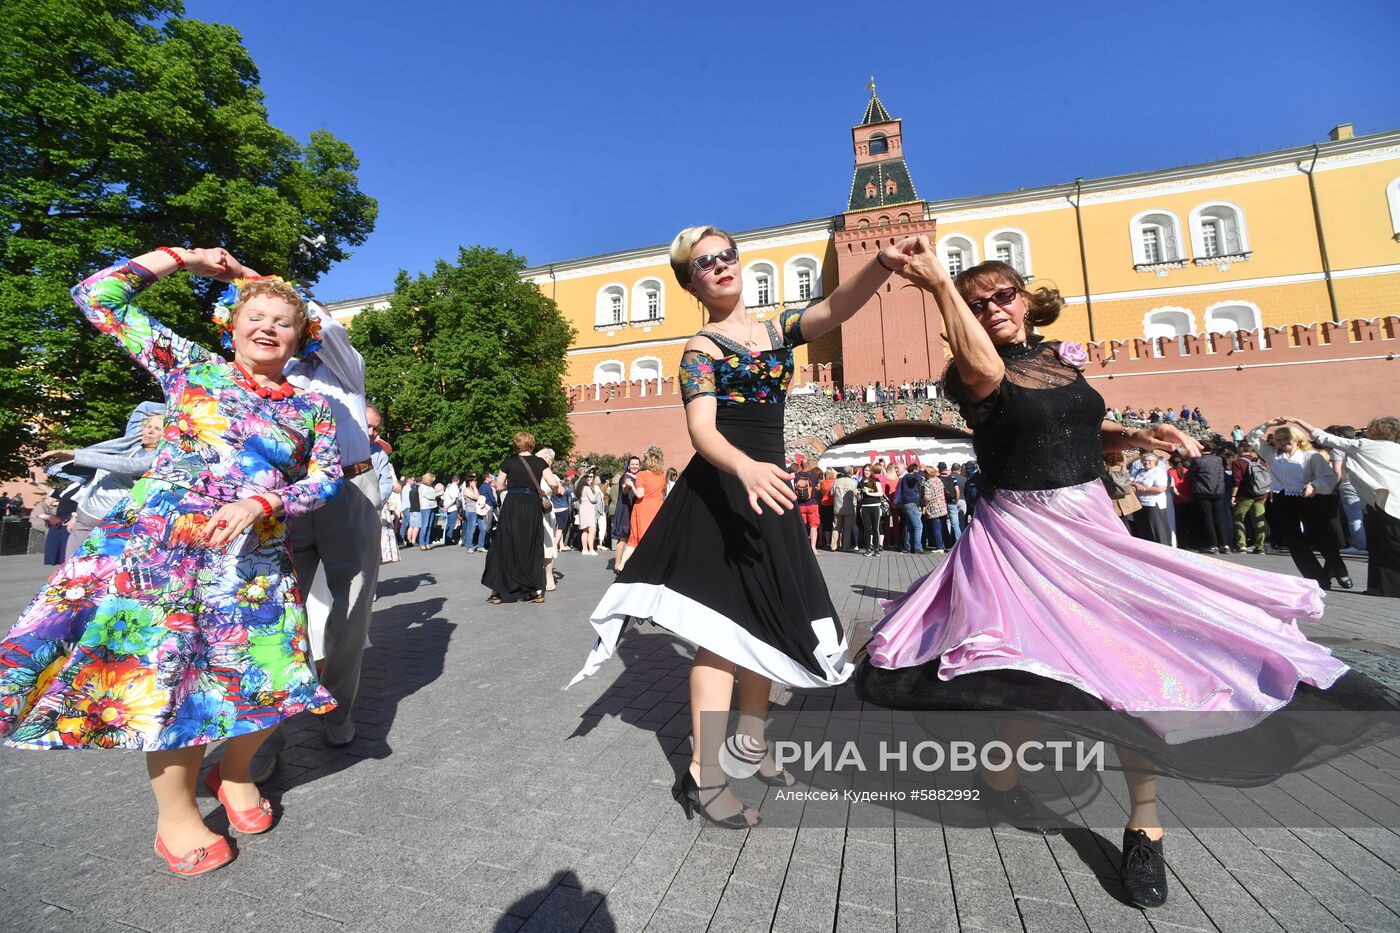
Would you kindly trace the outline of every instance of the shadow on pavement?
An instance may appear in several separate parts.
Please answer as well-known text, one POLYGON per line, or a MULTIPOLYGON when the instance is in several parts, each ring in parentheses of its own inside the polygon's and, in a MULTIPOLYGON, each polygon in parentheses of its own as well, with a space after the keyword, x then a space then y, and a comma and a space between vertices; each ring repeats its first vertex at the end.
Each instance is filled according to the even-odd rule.
POLYGON ((414 575, 398 577, 388 580, 382 580, 377 584, 376 593, 377 598, 394 596, 414 591, 424 586, 436 585, 438 581, 433 573, 420 573, 414 575))
MULTIPOLYGON (((400 701, 437 680, 442 675, 449 642, 456 625, 441 617, 446 599, 438 597, 381 609, 374 614, 371 637, 374 644, 364 652, 360 691, 352 714, 357 727, 355 740, 344 749, 326 746, 320 721, 312 714, 297 716, 282 725, 287 740, 279 769, 261 791, 276 806, 283 793, 295 787, 347 769, 366 758, 381 759, 394 754, 386 739, 395 719, 400 701)), ((215 823, 226 818, 221 808, 209 823, 217 831, 223 827, 215 823)))
POLYGON ((494 929, 498 933, 513 933, 520 928, 519 917, 530 917, 527 926, 533 930, 579 930, 587 924, 590 931, 609 933, 618 929, 605 901, 605 893, 595 890, 583 890, 578 876, 571 870, 557 871, 545 886, 529 892, 511 904, 497 922, 494 929))

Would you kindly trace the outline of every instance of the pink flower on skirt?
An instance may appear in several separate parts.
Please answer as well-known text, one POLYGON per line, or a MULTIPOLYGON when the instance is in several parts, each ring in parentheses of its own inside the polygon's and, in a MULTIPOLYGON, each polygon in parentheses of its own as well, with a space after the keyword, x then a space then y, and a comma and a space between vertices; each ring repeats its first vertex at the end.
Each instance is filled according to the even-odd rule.
POLYGON ((1083 369, 1088 362, 1088 354, 1084 347, 1078 343, 1066 341, 1061 341, 1057 348, 1057 354, 1064 363, 1077 369, 1083 369))

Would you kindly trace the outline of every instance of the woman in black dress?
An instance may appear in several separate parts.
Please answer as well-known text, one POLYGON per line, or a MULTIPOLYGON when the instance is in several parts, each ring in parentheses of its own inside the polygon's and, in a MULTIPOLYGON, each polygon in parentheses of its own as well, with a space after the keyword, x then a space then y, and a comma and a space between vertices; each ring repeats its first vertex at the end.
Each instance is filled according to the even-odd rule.
POLYGON ((744 307, 738 250, 732 236, 711 226, 684 229, 671 244, 670 260, 679 284, 705 306, 711 323, 686 344, 679 371, 688 429, 696 453, 622 571, 591 616, 600 638, 578 680, 596 671, 613 652, 627 617, 648 618, 698 645, 690 679, 693 746, 691 766, 672 790, 689 819, 695 810, 717 825, 740 829, 757 824, 757 813, 745 809, 729 789, 719 762, 736 673, 739 681, 739 754, 750 758, 762 780, 777 787, 791 783, 767 750, 764 727, 773 679, 795 687, 831 686, 845 681, 852 673, 847 643, 795 504, 783 443, 784 402, 794 367, 793 348, 830 331, 855 314, 894 271, 903 269, 913 237, 888 247, 820 302, 780 312, 776 321, 758 322, 744 307))
POLYGON ((492 544, 488 550, 481 582, 491 591, 490 603, 525 601, 543 603, 546 586, 544 539, 546 525, 543 518, 541 482, 557 488, 558 481, 544 460, 534 455, 535 439, 529 432, 520 431, 512 439, 518 455, 505 460, 495 481, 496 487, 501 493, 498 524, 492 544))

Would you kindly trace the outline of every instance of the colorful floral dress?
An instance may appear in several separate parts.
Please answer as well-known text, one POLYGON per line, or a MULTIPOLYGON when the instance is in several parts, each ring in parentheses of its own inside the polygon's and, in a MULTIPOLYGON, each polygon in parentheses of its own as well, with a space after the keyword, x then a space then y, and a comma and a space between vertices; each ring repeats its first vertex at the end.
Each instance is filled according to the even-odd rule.
POLYGON ((116 747, 150 751, 199 745, 265 729, 300 711, 325 711, 336 705, 307 664, 306 617, 281 519, 264 519, 221 548, 205 545, 206 525, 222 504, 265 492, 280 496, 291 519, 333 498, 342 479, 331 414, 322 398, 309 392, 281 401, 260 398, 237 382, 232 364, 166 329, 131 303, 155 278, 135 262, 124 262, 90 277, 73 290, 74 299, 90 322, 157 377, 169 406, 153 467, 45 584, 0 645, 0 733, 13 748, 116 747))

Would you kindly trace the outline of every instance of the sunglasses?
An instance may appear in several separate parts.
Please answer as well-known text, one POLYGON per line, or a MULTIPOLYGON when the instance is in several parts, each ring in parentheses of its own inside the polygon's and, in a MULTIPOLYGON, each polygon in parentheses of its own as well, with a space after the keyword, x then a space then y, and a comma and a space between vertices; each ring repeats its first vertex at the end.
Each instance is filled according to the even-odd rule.
POLYGON ((1014 286, 1008 286, 985 298, 972 300, 967 303, 969 308, 974 314, 979 316, 985 312, 989 304, 993 303, 1001 307, 1009 305, 1019 294, 1019 289, 1014 286))
POLYGON ((721 261, 727 265, 732 265, 736 263, 738 255, 736 247, 729 247, 715 254, 708 254, 693 258, 692 263, 695 268, 701 272, 707 272, 714 268, 717 261, 721 261))

